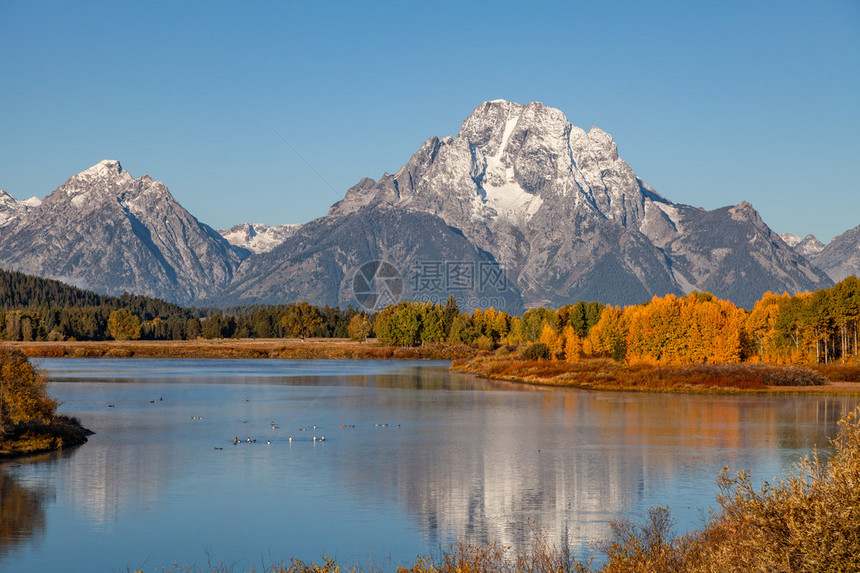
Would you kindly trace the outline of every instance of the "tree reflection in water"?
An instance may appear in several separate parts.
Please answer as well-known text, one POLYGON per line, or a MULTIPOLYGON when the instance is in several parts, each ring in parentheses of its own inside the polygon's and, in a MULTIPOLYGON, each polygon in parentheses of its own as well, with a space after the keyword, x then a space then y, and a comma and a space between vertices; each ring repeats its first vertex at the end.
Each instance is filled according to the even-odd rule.
MULTIPOLYGON (((54 493, 50 488, 43 486, 26 485, 22 483, 11 474, 6 466, 0 464, 0 560, 7 554, 19 546, 27 543, 35 536, 44 535, 46 522, 45 506, 54 499, 54 493)), ((39 455, 39 461, 44 461, 47 457, 39 455)))

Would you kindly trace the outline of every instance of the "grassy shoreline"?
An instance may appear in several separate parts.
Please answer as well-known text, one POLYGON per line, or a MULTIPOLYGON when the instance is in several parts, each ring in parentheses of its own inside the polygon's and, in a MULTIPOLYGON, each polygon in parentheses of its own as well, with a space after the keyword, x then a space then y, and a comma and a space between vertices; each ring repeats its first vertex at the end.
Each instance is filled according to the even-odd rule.
POLYGON ((860 369, 855 366, 829 366, 818 368, 757 364, 733 364, 669 366, 628 365, 607 359, 593 359, 570 363, 564 361, 526 360, 515 354, 484 355, 454 361, 451 368, 461 372, 474 374, 487 379, 541 386, 575 388, 587 390, 692 393, 781 393, 860 395, 860 369))
POLYGON ((357 342, 346 339, 278 339, 204 339, 189 341, 140 341, 4 342, 7 346, 21 351, 29 358, 82 357, 93 358, 220 358, 337 359, 394 359, 417 360, 451 360, 475 357, 480 352, 465 345, 428 344, 417 347, 402 347, 381 345, 372 340, 357 342))
POLYGON ((87 442, 89 437, 93 432, 83 427, 77 418, 59 415, 48 423, 36 422, 19 425, 8 435, 4 436, 0 443, 0 462, 25 457, 33 456, 45 453, 53 452, 81 445, 87 442))
POLYGON ((577 388, 591 390, 697 393, 759 393, 860 394, 860 365, 832 365, 815 368, 758 364, 696 365, 670 367, 634 366, 605 359, 591 359, 573 363, 543 360, 531 361, 522 359, 518 353, 501 349, 493 353, 462 345, 428 344, 416 347, 402 347, 381 345, 372 340, 361 342, 339 339, 202 339, 191 341, 116 341, 4 342, 9 347, 19 350, 30 358, 75 357, 104 358, 204 358, 227 359, 251 358, 302 359, 452 360, 452 369, 489 379, 540 386, 577 388))

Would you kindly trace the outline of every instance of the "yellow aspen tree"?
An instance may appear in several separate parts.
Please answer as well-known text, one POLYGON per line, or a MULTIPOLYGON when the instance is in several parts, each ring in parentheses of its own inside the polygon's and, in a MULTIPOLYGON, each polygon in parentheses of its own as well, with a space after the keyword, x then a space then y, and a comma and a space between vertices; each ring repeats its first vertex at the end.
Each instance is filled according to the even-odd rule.
POLYGON ((558 335, 552 327, 546 321, 542 328, 539 342, 545 344, 549 349, 553 360, 555 360, 562 350, 562 345, 558 335))
POLYGON ((583 351, 582 347, 583 343, 582 339, 576 334, 575 329, 571 326, 566 326, 562 332, 562 336, 564 343, 564 350, 565 360, 568 362, 577 362, 581 359, 583 351))

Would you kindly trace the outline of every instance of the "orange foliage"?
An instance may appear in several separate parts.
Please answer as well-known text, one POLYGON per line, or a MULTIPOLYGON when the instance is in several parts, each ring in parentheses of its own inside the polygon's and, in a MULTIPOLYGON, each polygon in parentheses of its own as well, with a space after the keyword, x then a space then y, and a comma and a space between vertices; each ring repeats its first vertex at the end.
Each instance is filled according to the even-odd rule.
POLYGON ((544 344, 549 348, 552 358, 556 359, 558 355, 562 353, 564 341, 556 333, 552 326, 545 322, 543 325, 539 341, 544 344))
POLYGON ((627 340, 627 361, 632 364, 676 365, 696 363, 718 363, 739 362, 743 359, 745 312, 730 302, 717 299, 706 293, 693 293, 681 299, 671 294, 661 298, 655 296, 649 304, 626 309, 629 325, 627 340))
POLYGON ((583 353, 583 341, 576 333, 574 328, 570 326, 566 326, 562 332, 563 345, 564 349, 565 360, 569 362, 575 362, 579 361, 583 353))

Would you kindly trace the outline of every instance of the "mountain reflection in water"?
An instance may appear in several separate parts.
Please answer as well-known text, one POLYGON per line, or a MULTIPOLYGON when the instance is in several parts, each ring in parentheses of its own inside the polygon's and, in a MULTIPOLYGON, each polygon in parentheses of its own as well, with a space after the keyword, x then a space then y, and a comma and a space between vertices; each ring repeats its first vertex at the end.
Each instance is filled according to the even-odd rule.
POLYGON ((389 556, 400 563, 450 542, 494 542, 523 547, 533 539, 532 523, 546 531, 552 541, 567 540, 578 553, 587 552, 591 540, 606 534, 608 520, 644 512, 652 504, 670 505, 681 530, 698 526, 702 513, 714 504, 715 476, 723 466, 754 469, 759 478, 770 479, 814 446, 825 447, 841 414, 860 403, 857 397, 626 394, 538 388, 486 381, 449 371, 445 364, 335 361, 57 360, 41 364, 58 381, 50 387, 95 435, 73 454, 35 464, 12 464, 3 470, 3 511, 7 504, 6 487, 18 492, 14 508, 29 504, 33 517, 15 533, 4 533, 0 564, 5 572, 59 568, 70 571, 199 562, 203 549, 210 546, 216 559, 259 565, 260 557, 318 559, 325 553, 346 562, 389 556), (72 557, 63 539, 71 531, 80 531, 72 557))

